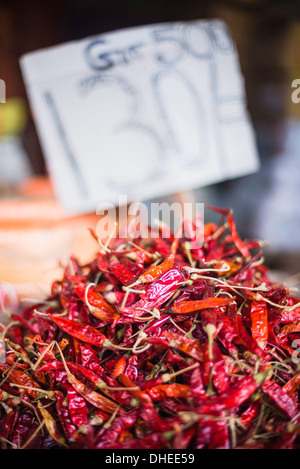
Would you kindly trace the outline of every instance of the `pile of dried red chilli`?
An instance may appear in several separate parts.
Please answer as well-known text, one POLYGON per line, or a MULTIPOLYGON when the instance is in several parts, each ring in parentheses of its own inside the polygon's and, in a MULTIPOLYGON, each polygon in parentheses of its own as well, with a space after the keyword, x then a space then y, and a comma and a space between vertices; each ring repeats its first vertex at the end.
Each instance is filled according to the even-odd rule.
POLYGON ((159 448, 176 449, 229 448, 290 449, 300 447, 300 407, 298 403, 300 373, 294 341, 300 334, 300 303, 289 290, 271 282, 262 255, 260 241, 241 241, 230 211, 214 209, 220 214, 220 222, 204 224, 204 245, 191 249, 191 240, 188 235, 166 237, 163 225, 151 239, 133 236, 112 238, 105 244, 99 240, 98 256, 88 265, 81 266, 73 257, 65 268, 62 280, 53 282, 51 296, 28 306, 20 315, 11 314, 9 323, 2 326, 0 345, 4 350, 0 364, 0 441, 2 448, 154 449, 159 448))

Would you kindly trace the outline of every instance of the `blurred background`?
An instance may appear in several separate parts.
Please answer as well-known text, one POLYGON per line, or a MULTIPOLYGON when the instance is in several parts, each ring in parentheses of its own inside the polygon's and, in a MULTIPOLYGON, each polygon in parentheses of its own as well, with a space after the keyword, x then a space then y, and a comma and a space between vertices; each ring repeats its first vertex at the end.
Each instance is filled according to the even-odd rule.
POLYGON ((300 2, 296 0, 188 0, 177 2, 173 0, 129 0, 125 2, 114 0, 52 0, 52 2, 0 0, 0 78, 6 82, 6 104, 0 104, 0 282, 17 284, 20 290, 28 292, 38 285, 41 289, 57 275, 58 259, 64 259, 72 252, 85 259, 97 248, 88 237, 86 227, 94 223, 93 213, 81 217, 67 218, 54 196, 29 107, 18 61, 21 55, 31 51, 125 27, 161 22, 213 18, 223 19, 231 31, 236 44, 245 81, 249 112, 254 126, 261 165, 259 173, 203 188, 195 191, 196 200, 207 204, 233 208, 239 231, 243 237, 267 240, 270 246, 264 250, 271 269, 287 276, 300 272, 300 105, 292 102, 292 81, 300 77, 300 2))

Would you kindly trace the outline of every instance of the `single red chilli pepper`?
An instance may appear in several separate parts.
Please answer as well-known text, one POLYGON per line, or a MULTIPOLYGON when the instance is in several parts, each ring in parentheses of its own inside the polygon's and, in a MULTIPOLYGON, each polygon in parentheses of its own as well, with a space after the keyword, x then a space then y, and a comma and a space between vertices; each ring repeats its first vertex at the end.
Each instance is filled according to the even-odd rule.
POLYGON ((258 346, 256 342, 247 331, 244 325, 242 317, 239 313, 236 316, 236 323, 239 337, 242 341, 246 348, 251 352, 257 355, 258 357, 262 358, 266 355, 265 354, 262 349, 258 346))
POLYGON ((175 255, 176 254, 172 253, 160 264, 156 266, 154 266, 150 268, 139 277, 139 278, 142 282, 143 283, 150 283, 156 280, 163 274, 169 270, 173 268, 174 263, 175 259, 175 255))
POLYGON ((68 441, 72 440, 74 435, 77 430, 77 428, 73 423, 71 419, 69 410, 67 405, 66 402, 64 394, 61 391, 55 390, 56 402, 56 409, 59 420, 64 432, 65 437, 68 441))
POLYGON ((60 445, 64 446, 65 444, 65 440, 59 429, 57 424, 55 420, 51 414, 45 406, 39 401, 38 402, 38 409, 46 425, 46 427, 51 437, 60 445))
POLYGON ((96 352, 92 347, 90 344, 84 343, 80 343, 81 357, 81 365, 86 368, 90 369, 92 371, 97 374, 98 374, 104 371, 103 370, 96 352))
POLYGON ((228 306, 234 300, 230 298, 226 298, 214 297, 212 298, 206 298, 202 300, 184 301, 177 303, 173 306, 173 312, 177 314, 183 314, 192 312, 204 309, 213 308, 224 306, 228 306))
POLYGON ((163 384, 151 387, 147 389, 147 392, 150 396, 153 401, 156 402, 169 397, 178 398, 188 399, 190 396, 190 386, 188 385, 176 383, 170 384, 163 384))
POLYGON ((95 346, 102 347, 107 338, 104 334, 99 331, 91 326, 81 323, 65 318, 56 316, 50 313, 49 316, 55 323, 61 329, 68 334, 78 339, 88 343, 95 346))
POLYGON ((250 253, 246 245, 240 238, 237 232, 236 225, 231 213, 230 214, 230 210, 227 215, 227 220, 229 228, 230 229, 233 241, 240 253, 246 258, 247 258, 251 257, 250 253))
POLYGON ((216 326, 217 328, 220 322, 222 325, 218 332, 218 339, 222 338, 223 339, 228 342, 232 342, 237 339, 238 334, 236 324, 236 305, 230 305, 225 314, 218 309, 217 316, 217 322, 216 326))
POLYGON ((264 348, 268 340, 268 312, 266 303, 263 301, 252 301, 251 306, 250 314, 251 320, 251 330, 252 336, 255 340, 260 348, 264 348))
POLYGON ((217 323, 217 314, 215 308, 211 308, 209 309, 205 309, 201 310, 201 325, 204 330, 206 330, 207 326, 210 325, 214 326, 215 330, 216 329, 217 323))
POLYGON ((151 310, 154 308, 158 308, 164 303, 168 301, 173 295, 177 291, 179 283, 185 280, 185 274, 181 270, 177 268, 173 268, 168 271, 159 277, 159 279, 148 285, 144 296, 140 300, 128 307, 122 309, 122 314, 129 316, 132 318, 144 315, 146 314, 145 310, 151 310))
POLYGON ((87 299, 88 304, 92 307, 94 307, 111 313, 115 312, 115 308, 106 301, 102 296, 99 291, 96 290, 97 287, 93 285, 89 287, 83 283, 78 283, 74 285, 74 289, 79 298, 85 303, 87 299))
POLYGON ((202 375, 205 386, 207 386, 211 385, 211 381, 213 368, 217 355, 220 355, 220 353, 216 343, 214 342, 214 338, 212 333, 208 333, 209 337, 208 338, 203 346, 203 356, 202 375))
POLYGON ((76 427, 80 427, 84 425, 87 425, 88 421, 88 409, 85 401, 83 397, 78 394, 71 386, 65 386, 67 391, 68 401, 68 406, 71 419, 73 423, 76 427))
POLYGON ((276 383, 270 380, 265 380, 262 386, 263 392, 272 400, 275 405, 291 419, 296 416, 298 412, 297 407, 294 401, 285 390, 276 383))
MULTIPOLYGON (((1 386, 1 390, 2 390, 14 396, 20 396, 21 392, 21 390, 11 386, 10 385, 8 382, 10 380, 4 381, 2 380, 1 386)), ((1 423, 1 419, 0 421, 1 423)))
POLYGON ((170 298, 174 292, 178 289, 178 284, 185 280, 185 275, 179 268, 174 268, 170 269, 159 277, 159 279, 150 284, 147 288, 144 296, 147 301, 151 304, 151 302, 158 307, 170 298))
POLYGON ((89 289, 87 295, 87 299, 90 305, 95 308, 105 311, 109 313, 113 313, 115 312, 115 308, 103 298, 99 292, 92 289, 89 289))
POLYGON ((227 371, 225 365, 225 361, 223 357, 218 360, 219 359, 215 359, 212 369, 212 379, 213 385, 216 390, 220 394, 224 393, 230 386, 230 378, 227 373, 227 371))

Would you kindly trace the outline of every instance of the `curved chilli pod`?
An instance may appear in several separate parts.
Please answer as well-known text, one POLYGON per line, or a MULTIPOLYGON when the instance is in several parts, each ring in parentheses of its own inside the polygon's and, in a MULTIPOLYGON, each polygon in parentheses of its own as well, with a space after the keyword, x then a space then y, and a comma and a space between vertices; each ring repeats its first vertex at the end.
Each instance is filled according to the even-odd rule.
POLYGON ((66 318, 58 317, 52 314, 49 314, 49 317, 56 323, 58 327, 71 336, 88 343, 99 347, 103 347, 104 343, 107 339, 105 335, 96 329, 91 326, 71 320, 66 318))

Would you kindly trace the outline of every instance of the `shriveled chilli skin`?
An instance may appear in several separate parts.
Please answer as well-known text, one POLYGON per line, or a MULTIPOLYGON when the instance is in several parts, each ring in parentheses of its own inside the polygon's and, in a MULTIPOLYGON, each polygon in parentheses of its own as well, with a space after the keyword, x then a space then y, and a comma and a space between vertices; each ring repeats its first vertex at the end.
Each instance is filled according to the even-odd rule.
POLYGON ((178 398, 182 398, 187 399, 190 395, 190 386, 188 385, 174 383, 172 384, 165 384, 154 386, 147 390, 147 392, 150 396, 154 402, 159 401, 168 397, 178 398))
POLYGON ((283 311, 281 314, 280 319, 280 323, 284 324, 288 324, 292 323, 294 324, 300 321, 300 308, 298 308, 292 311, 283 311))
POLYGON ((109 267, 113 274, 120 280, 123 285, 128 285, 132 283, 137 279, 137 275, 128 269, 117 260, 113 260, 109 263, 109 267))
POLYGON ((175 304, 173 308, 173 313, 183 314, 199 310, 218 307, 230 305, 229 304, 234 300, 226 298, 208 298, 201 300, 187 301, 183 301, 175 304))
POLYGON ((253 301, 251 305, 250 315, 251 319, 251 328, 252 336, 256 341, 261 348, 265 345, 268 340, 268 313, 266 303, 263 301, 253 301))
POLYGON ((92 285, 89 289, 87 284, 79 283, 75 285, 74 289, 79 298, 83 301, 85 301, 85 295, 87 295, 87 298, 88 302, 91 306, 107 312, 114 313, 115 311, 114 307, 105 301, 105 300, 98 291, 95 291, 92 285))
POLYGON ((172 268, 160 276, 157 280, 152 282, 147 288, 145 293, 142 298, 129 307, 122 308, 121 313, 132 318, 133 318, 147 314, 143 310, 151 310, 154 308, 159 308, 160 306, 171 298, 178 288, 178 284, 183 281, 184 281, 185 277, 181 270, 177 268, 172 268))
POLYGON ((80 427, 83 425, 87 425, 88 421, 88 409, 85 401, 83 397, 78 394, 71 386, 66 386, 67 393, 68 399, 68 405, 71 419, 74 425, 80 427))
POLYGON ((65 332, 78 339, 88 343, 95 346, 102 347, 104 342, 107 338, 104 334, 99 331, 91 326, 76 322, 69 319, 57 317, 53 314, 49 314, 49 316, 57 325, 59 327, 65 332))
POLYGON ((74 435, 77 430, 77 427, 72 423, 68 407, 66 403, 65 397, 63 393, 60 391, 55 391, 56 400, 55 405, 58 417, 59 420, 64 432, 65 436, 67 440, 72 440, 72 439, 74 435))
POLYGON ((95 373, 99 373, 103 371, 103 369, 100 364, 100 361, 98 357, 96 352, 90 344, 84 343, 80 343, 81 357, 81 365, 89 369, 95 373))

